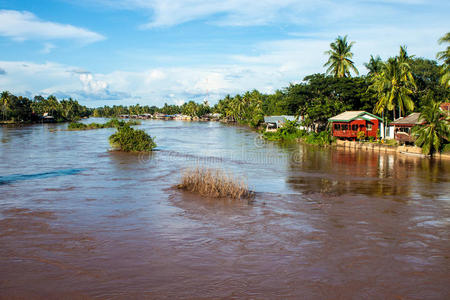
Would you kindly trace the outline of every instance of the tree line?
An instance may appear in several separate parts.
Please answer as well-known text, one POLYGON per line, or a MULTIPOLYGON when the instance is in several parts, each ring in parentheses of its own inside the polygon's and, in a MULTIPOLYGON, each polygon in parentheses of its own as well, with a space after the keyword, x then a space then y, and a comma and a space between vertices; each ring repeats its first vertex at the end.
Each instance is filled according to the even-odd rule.
POLYGON ((94 117, 117 117, 121 115, 136 115, 151 114, 160 113, 168 115, 182 114, 187 115, 193 117, 200 117, 212 112, 212 109, 206 101, 203 103, 197 103, 193 101, 189 101, 181 105, 170 105, 166 103, 162 107, 152 106, 147 106, 149 105, 142 106, 138 104, 129 106, 115 105, 111 107, 110 106, 106 106, 95 108, 92 113, 94 117))
MULTIPOLYGON (((351 50, 354 43, 347 41, 347 36, 339 37, 330 44, 330 49, 324 53, 328 56, 328 61, 323 65, 328 68, 326 73, 306 76, 301 83, 291 84, 287 87, 270 94, 262 94, 257 91, 247 92, 242 95, 227 96, 219 101, 214 110, 221 113, 230 120, 255 126, 262 122, 264 115, 296 115, 304 117, 304 126, 315 126, 317 130, 325 127, 329 118, 347 110, 362 110, 369 111, 382 115, 387 120, 393 120, 414 111, 420 111, 433 102, 448 101, 450 93, 449 84, 450 46, 438 53, 437 58, 442 62, 441 66, 436 60, 417 57, 408 54, 406 46, 401 46, 397 56, 391 57, 384 61, 378 56, 371 56, 369 62, 364 64, 368 70, 368 74, 361 77, 352 60, 353 54, 351 50), (352 77, 351 72, 357 75, 352 77)), ((450 43, 450 34, 448 33, 438 41, 444 43, 450 43)))
MULTIPOLYGON (((381 115, 389 121, 413 111, 419 111, 433 101, 449 100, 450 64, 450 46, 437 54, 438 61, 409 55, 405 46, 401 46, 397 56, 388 58, 384 61, 378 56, 371 56, 365 66, 369 73, 361 77, 352 60, 353 56, 351 49, 354 43, 347 40, 347 36, 339 36, 330 45, 330 50, 325 52, 329 59, 323 66, 327 68, 326 73, 307 75, 301 83, 292 84, 267 95, 254 90, 233 96, 227 95, 211 108, 207 102, 201 103, 190 101, 180 105, 165 104, 161 107, 133 105, 129 106, 116 105, 100 107, 92 109, 79 105, 77 101, 71 99, 59 101, 53 96, 46 98, 37 95, 33 100, 3 92, 1 98, 3 120, 28 121, 46 112, 52 115, 58 120, 72 120, 83 116, 106 117, 116 117, 120 115, 132 115, 162 113, 170 115, 183 114, 193 117, 199 117, 212 112, 220 113, 227 120, 256 127, 262 123, 265 115, 298 115, 304 117, 304 126, 315 126, 316 131, 322 129, 326 126, 328 118, 347 110, 367 110, 381 115)), ((438 41, 442 44, 450 42, 450 32, 438 41)))
POLYGON ((59 101, 56 97, 51 95, 46 98, 42 96, 35 96, 32 100, 26 97, 20 96, 16 96, 7 91, 3 91, 0 95, 1 111, 2 115, 0 119, 4 122, 12 122, 16 123, 21 122, 27 123, 32 122, 38 122, 46 112, 49 116, 53 116, 55 121, 60 122, 77 120, 91 115, 91 109, 85 106, 81 105, 77 101, 70 98, 59 101))

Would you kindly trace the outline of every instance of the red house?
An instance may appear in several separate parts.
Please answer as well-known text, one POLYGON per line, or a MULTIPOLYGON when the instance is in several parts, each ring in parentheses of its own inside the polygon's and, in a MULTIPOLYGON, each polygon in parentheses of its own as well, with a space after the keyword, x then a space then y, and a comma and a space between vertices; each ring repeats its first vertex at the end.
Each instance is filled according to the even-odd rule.
POLYGON ((374 115, 364 111, 347 111, 340 114, 329 119, 331 125, 333 136, 343 139, 356 140, 358 131, 362 131, 365 133, 365 137, 370 137, 377 138, 378 129, 382 133, 382 119, 374 115))

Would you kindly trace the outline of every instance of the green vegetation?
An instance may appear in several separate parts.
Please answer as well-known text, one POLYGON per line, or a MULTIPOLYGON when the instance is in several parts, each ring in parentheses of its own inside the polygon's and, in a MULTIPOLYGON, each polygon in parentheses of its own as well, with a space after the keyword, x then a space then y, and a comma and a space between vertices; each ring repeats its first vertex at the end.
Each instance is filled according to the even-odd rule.
POLYGON ((335 41, 330 44, 331 50, 325 52, 329 57, 328 61, 324 65, 324 67, 328 66, 327 73, 339 78, 346 77, 350 77, 350 69, 354 71, 358 75, 360 74, 354 65, 354 62, 350 59, 353 57, 353 53, 351 51, 351 47, 353 46, 354 42, 347 43, 347 36, 342 37, 338 36, 335 41))
POLYGON ((135 125, 139 125, 142 124, 138 121, 132 120, 130 120, 126 122, 122 120, 112 119, 107 122, 103 124, 98 123, 94 123, 86 124, 77 122, 73 122, 68 125, 68 130, 72 131, 79 130, 88 130, 106 128, 116 128, 121 127, 126 125, 131 126, 135 125))
POLYGON ((89 116, 92 111, 88 108, 81 105, 75 100, 71 99, 71 98, 59 101, 54 96, 50 96, 46 99, 41 96, 35 96, 33 101, 26 97, 18 96, 13 95, 7 91, 3 91, 0 95, 0 101, 2 112, 2 121, 5 123, 26 123, 39 122, 45 113, 52 116, 56 122, 73 121, 89 116))
POLYGON ((263 136, 266 140, 275 141, 291 141, 298 140, 306 143, 312 145, 326 146, 331 145, 334 140, 329 131, 322 131, 318 133, 314 132, 309 132, 305 130, 298 129, 298 125, 297 121, 286 121, 283 127, 274 132, 264 132, 263 136))
POLYGON ((149 114, 162 113, 167 115, 182 114, 187 115, 193 117, 200 117, 212 111, 207 101, 201 104, 196 103, 193 101, 189 101, 180 106, 176 105, 168 105, 166 102, 163 107, 159 108, 155 106, 140 106, 139 104, 128 106, 115 106, 117 105, 111 107, 107 106, 96 108, 93 111, 93 117, 117 117, 121 115, 134 115, 149 114))
POLYGON ((446 154, 450 154, 450 143, 447 143, 444 147, 443 145, 442 153, 446 154))
POLYGON ((414 128, 413 133, 417 136, 415 143, 417 146, 422 147, 423 154, 431 155, 436 152, 438 152, 444 148, 448 147, 446 143, 448 144, 450 140, 450 117, 445 114, 440 108, 441 102, 432 101, 423 110, 420 115, 420 121, 424 121, 425 124, 414 128))
MULTIPOLYGON (((438 52, 436 57, 443 62, 441 74, 442 74, 441 81, 441 83, 444 87, 449 88, 450 86, 450 44, 445 50, 438 52)), ((439 44, 450 43, 450 32, 447 32, 443 37, 439 39, 439 44)))
POLYGON ((359 141, 363 141, 364 140, 366 136, 365 137, 365 132, 363 131, 359 131, 357 134, 357 138, 359 141))
MULTIPOLYGON (((129 106, 107 106, 91 109, 82 106, 72 99, 58 101, 53 95, 46 98, 37 95, 33 100, 23 97, 16 97, 7 92, 2 92, 0 100, 3 123, 20 122, 35 122, 40 120, 44 114, 52 115, 56 121, 72 121, 92 115, 96 117, 117 117, 121 115, 136 115, 161 113, 169 115, 180 114, 199 117, 212 112, 221 114, 224 121, 246 125, 256 128, 261 127, 265 116, 278 115, 302 116, 302 125, 313 131, 313 134, 283 129, 278 133, 264 133, 265 138, 272 140, 294 140, 299 138, 316 143, 327 135, 319 136, 319 132, 327 130, 328 118, 348 110, 362 110, 381 114, 386 124, 400 116, 404 116, 414 111, 420 112, 433 101, 441 101, 448 102, 450 97, 450 32, 438 41, 448 46, 437 54, 438 61, 408 55, 405 46, 401 47, 398 55, 384 60, 373 54, 365 65, 369 74, 360 76, 352 60, 353 54, 351 50, 354 43, 347 40, 347 36, 338 36, 330 45, 330 50, 326 52, 328 59, 326 63, 327 74, 314 74, 306 76, 300 83, 293 84, 269 94, 264 94, 254 90, 232 96, 228 95, 218 101, 214 107, 210 107, 206 100, 204 103, 187 102, 180 106, 166 104, 162 107, 133 105, 129 106), (357 75, 351 78, 351 72, 357 75)), ((73 124, 69 125, 69 130, 81 130, 105 127, 93 123, 85 125, 73 124)), ((445 145, 449 141, 443 136, 438 136, 445 145)))
POLYGON ((147 152, 152 151, 152 149, 156 147, 156 143, 154 141, 152 137, 142 130, 137 130, 132 128, 127 124, 122 125, 124 126, 117 127, 117 132, 110 136, 109 139, 111 146, 117 150, 120 150, 126 152, 147 152))
POLYGON ((375 106, 374 112, 381 115, 386 109, 393 112, 395 120, 396 118, 396 113, 395 109, 397 106, 400 117, 405 111, 413 111, 415 105, 411 97, 416 87, 415 81, 411 71, 410 63, 412 59, 408 57, 405 47, 400 47, 400 52, 399 56, 390 59, 385 63, 381 63, 381 72, 373 76, 373 83, 371 87, 375 92, 376 90, 379 99, 375 106))
POLYGON ((182 175, 181 184, 177 185, 177 188, 197 193, 203 196, 210 198, 246 199, 251 199, 254 197, 254 193, 250 191, 244 180, 240 178, 236 178, 220 170, 200 168, 186 170, 182 175))

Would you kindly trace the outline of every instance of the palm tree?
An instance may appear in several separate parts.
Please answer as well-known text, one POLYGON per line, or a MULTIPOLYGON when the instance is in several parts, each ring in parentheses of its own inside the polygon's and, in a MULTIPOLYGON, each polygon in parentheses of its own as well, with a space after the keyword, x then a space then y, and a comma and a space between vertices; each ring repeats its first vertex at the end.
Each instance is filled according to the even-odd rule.
MULTIPOLYGON (((442 51, 438 52, 436 58, 443 61, 442 70, 441 84, 446 87, 450 87, 450 46, 447 46, 447 49, 442 51)), ((448 43, 450 43, 450 32, 447 32, 443 37, 439 39, 439 44, 448 43)))
POLYGON ((347 36, 342 37, 338 36, 335 41, 330 44, 331 50, 325 52, 329 57, 328 61, 324 64, 324 68, 328 66, 327 73, 332 74, 336 77, 345 77, 350 76, 350 69, 354 71, 358 75, 360 74, 354 65, 354 62, 350 59, 353 57, 353 53, 351 51, 351 47, 353 46, 354 42, 347 43, 347 36))
POLYGON ((439 151, 444 140, 449 141, 450 137, 450 119, 440 108, 441 102, 431 100, 429 105, 425 106, 420 115, 419 120, 425 122, 425 124, 414 128, 413 133, 416 137, 415 145, 422 147, 422 152, 427 155, 439 151))
POLYGON ((375 76, 380 73, 383 65, 383 63, 380 57, 380 56, 373 57, 373 55, 371 55, 368 63, 364 63, 364 66, 369 70, 368 75, 371 76, 375 76))
POLYGON ((397 56, 396 58, 390 58, 387 62, 383 64, 382 72, 374 77, 371 87, 373 90, 377 91, 379 99, 375 106, 374 112, 379 114, 385 111, 385 110, 394 111, 394 120, 396 117, 395 108, 398 107, 400 117, 405 111, 412 111, 414 108, 414 103, 410 97, 413 92, 413 88, 415 88, 415 84, 414 80, 408 69, 402 66, 397 56))
POLYGON ((2 104, 3 118, 3 120, 5 120, 5 116, 6 110, 7 110, 10 103, 10 99, 11 95, 8 91, 3 91, 0 96, 0 100, 2 104))

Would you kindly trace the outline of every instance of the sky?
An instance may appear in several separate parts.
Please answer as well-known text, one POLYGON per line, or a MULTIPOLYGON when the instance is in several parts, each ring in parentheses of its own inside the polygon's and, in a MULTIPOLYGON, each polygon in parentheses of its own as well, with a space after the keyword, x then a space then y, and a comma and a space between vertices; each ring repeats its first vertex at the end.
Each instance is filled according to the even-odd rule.
POLYGON ((380 55, 382 59, 397 55, 400 45, 406 45, 410 55, 434 59, 437 52, 445 48, 436 41, 450 30, 450 1, 400 0, 344 0, 338 1, 320 0, 94 0, 0 0, 0 91, 7 90, 14 94, 31 97, 38 94, 46 96, 53 94, 59 98, 72 98, 87 106, 142 104, 147 105, 180 104, 192 100, 200 103, 206 99, 213 104, 228 93, 232 95, 255 89, 267 94, 302 81, 306 75, 325 72, 323 65, 327 60, 325 53, 336 36, 348 35, 348 40, 356 42, 352 49, 354 61, 361 74, 368 73, 363 64, 373 55, 380 55))

